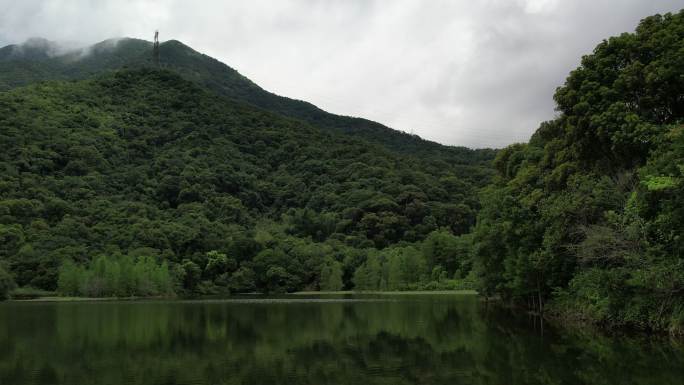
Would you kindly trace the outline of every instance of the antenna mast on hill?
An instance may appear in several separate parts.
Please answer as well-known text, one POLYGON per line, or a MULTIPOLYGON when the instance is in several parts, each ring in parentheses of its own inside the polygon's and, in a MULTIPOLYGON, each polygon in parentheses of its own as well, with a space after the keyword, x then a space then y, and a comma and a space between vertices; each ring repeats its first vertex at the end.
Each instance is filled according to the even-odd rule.
POLYGON ((159 31, 157 30, 156 29, 154 37, 153 54, 153 61, 155 66, 159 68, 159 39, 158 41, 159 31))

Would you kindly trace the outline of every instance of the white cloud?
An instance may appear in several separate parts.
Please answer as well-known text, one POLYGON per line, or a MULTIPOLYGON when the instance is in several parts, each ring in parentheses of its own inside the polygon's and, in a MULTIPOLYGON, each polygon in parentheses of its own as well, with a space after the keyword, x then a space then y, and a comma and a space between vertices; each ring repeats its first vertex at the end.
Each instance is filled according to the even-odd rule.
POLYGON ((113 37, 126 36, 151 39, 155 29, 159 28, 162 39, 177 39, 230 65, 265 88, 279 94, 309 101, 331 112, 365 117, 442 143, 477 147, 500 146, 528 139, 540 122, 554 116, 552 94, 583 54, 589 53, 603 38, 634 29, 639 19, 654 13, 679 10, 682 0, 574 0, 495 0, 473 1, 368 0, 208 1, 138 1, 0 0, 0 44, 17 43, 34 36, 87 44, 113 37))

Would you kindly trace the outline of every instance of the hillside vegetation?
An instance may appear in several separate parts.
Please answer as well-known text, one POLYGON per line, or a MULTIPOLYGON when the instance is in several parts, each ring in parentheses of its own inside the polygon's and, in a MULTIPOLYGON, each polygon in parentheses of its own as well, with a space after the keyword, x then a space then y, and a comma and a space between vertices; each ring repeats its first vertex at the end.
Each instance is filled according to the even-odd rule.
MULTIPOLYGON (((319 127, 363 139, 383 146, 392 151, 407 155, 429 157, 439 154, 440 158, 453 166, 469 165, 491 160, 494 154, 492 150, 473 150, 462 147, 443 146, 437 143, 424 140, 417 136, 394 130, 375 122, 360 118, 335 115, 324 111, 309 103, 276 95, 263 89, 224 63, 198 52, 176 40, 160 43, 161 68, 170 70, 195 83, 208 88, 223 96, 289 117, 300 119, 319 127)), ((32 39, 21 45, 12 45, 0 49, 0 91, 26 85, 45 80, 85 79, 100 74, 124 68, 140 68, 152 66, 152 42, 137 39, 123 38, 107 40, 86 48, 64 52, 57 44, 43 39, 32 39)))
POLYGON ((573 70, 555 95, 559 117, 541 124, 528 143, 514 144, 497 152, 443 146, 392 130, 377 123, 329 114, 307 103, 284 98, 265 91, 229 67, 173 40, 162 44, 162 68, 149 68, 150 43, 131 39, 103 42, 85 51, 56 54, 54 46, 42 41, 0 49, 0 170, 0 298, 16 284, 77 295, 115 296, 311 290, 393 290, 478 288, 481 293, 569 321, 682 333, 684 326, 684 11, 645 18, 635 31, 605 40, 573 70))
POLYGON ((569 319, 595 322, 608 327, 625 326, 682 332, 684 325, 684 37, 684 12, 644 18, 634 33, 626 33, 602 42, 567 79, 554 95, 561 115, 555 120, 543 123, 527 144, 517 144, 501 150, 494 162, 498 175, 494 184, 485 190, 474 234, 476 254, 484 293, 501 295, 515 302, 540 310, 548 303, 548 310, 569 319))
POLYGON ((55 290, 59 281, 58 268, 70 259, 89 271, 68 270, 89 281, 80 286, 80 294, 114 293, 122 267, 125 258, 153 257, 166 264, 178 284, 176 292, 203 293, 234 291, 288 291, 332 286, 327 282, 320 283, 321 273, 338 288, 351 287, 354 271, 375 251, 401 245, 402 262, 409 253, 416 280, 395 274, 392 288, 429 280, 433 268, 441 266, 437 278, 452 278, 460 266, 459 260, 425 262, 422 245, 426 237, 446 237, 452 244, 474 224, 478 204, 476 186, 485 182, 490 170, 482 165, 456 169, 437 157, 425 159, 398 155, 368 142, 314 127, 267 111, 225 99, 166 70, 125 70, 78 82, 49 82, 0 93, 0 163, 4 175, 0 187, 0 235, 3 245, 0 254, 19 285, 55 290))

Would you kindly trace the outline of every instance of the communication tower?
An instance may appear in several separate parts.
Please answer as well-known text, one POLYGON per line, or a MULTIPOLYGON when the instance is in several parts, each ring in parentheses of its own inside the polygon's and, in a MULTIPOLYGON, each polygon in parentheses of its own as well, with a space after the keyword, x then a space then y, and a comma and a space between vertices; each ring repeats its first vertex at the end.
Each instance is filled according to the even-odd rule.
POLYGON ((153 61, 155 66, 159 68, 159 42, 158 35, 159 37, 159 32, 160 31, 156 30, 154 35, 153 54, 153 61))

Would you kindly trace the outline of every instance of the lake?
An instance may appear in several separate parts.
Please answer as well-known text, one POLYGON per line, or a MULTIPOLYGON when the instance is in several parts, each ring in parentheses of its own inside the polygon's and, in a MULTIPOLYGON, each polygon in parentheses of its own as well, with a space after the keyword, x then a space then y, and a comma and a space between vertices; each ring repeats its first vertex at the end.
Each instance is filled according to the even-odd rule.
POLYGON ((682 346, 662 338, 630 337, 608 337, 589 332, 563 331, 544 324, 543 332, 537 319, 488 306, 472 295, 357 295, 252 297, 221 300, 68 302, 56 303, 14 302, 0 303, 0 385, 47 384, 289 384, 500 384, 635 384, 682 385, 684 381, 684 352, 682 346))

